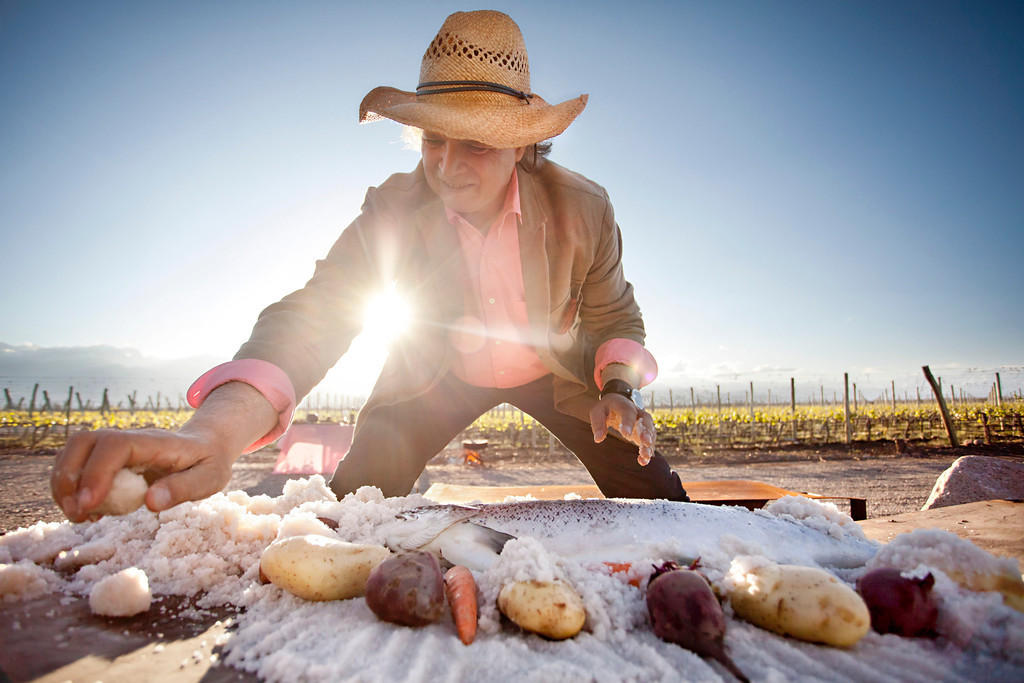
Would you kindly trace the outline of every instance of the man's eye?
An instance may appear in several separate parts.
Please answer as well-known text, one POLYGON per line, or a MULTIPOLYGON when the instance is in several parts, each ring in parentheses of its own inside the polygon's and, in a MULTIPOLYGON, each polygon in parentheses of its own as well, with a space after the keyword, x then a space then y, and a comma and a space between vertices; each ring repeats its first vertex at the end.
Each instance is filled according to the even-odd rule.
POLYGON ((427 145, 431 147, 437 147, 444 143, 442 141, 435 139, 423 138, 422 140, 423 144, 427 145))
POLYGON ((467 147, 471 153, 476 154, 485 154, 491 151, 491 148, 482 146, 475 145, 471 145, 467 147))

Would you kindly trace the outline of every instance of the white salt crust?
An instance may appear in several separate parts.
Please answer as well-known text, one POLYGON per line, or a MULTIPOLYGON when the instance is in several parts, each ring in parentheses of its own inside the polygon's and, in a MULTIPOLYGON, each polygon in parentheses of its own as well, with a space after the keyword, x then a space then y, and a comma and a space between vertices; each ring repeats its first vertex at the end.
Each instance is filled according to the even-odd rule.
MULTIPOLYGON (((263 549, 276 538, 303 533, 331 534, 355 543, 383 544, 381 526, 397 512, 431 502, 419 496, 385 499, 376 489, 364 488, 338 502, 320 475, 288 482, 279 497, 251 496, 235 490, 155 514, 144 507, 126 515, 82 524, 37 524, 0 537, 0 594, 5 602, 59 590, 81 600, 111 576, 133 569, 147 578, 151 595, 196 595, 197 617, 214 605, 238 606, 237 628, 222 643, 221 661, 273 681, 353 680, 456 681, 485 680, 729 680, 724 670, 679 647, 656 639, 649 627, 642 590, 628 584, 629 578, 644 581, 660 557, 637 563, 626 573, 613 573, 604 565, 583 566, 547 551, 533 538, 511 540, 494 566, 476 575, 481 595, 479 636, 468 648, 457 639, 450 617, 418 630, 379 622, 361 598, 323 603, 306 602, 258 580, 258 561, 263 549), (573 585, 584 600, 588 619, 583 633, 569 641, 552 642, 520 632, 499 614, 494 604, 499 588, 509 580, 559 578, 573 585), (317 516, 338 521, 338 532, 330 530, 317 516)), ((1004 605, 998 593, 967 591, 944 572, 985 570, 1010 571, 1009 565, 968 543, 970 550, 942 537, 899 539, 880 549, 870 566, 890 565, 921 572, 933 566, 942 606, 939 639, 907 639, 870 633, 853 647, 840 650, 779 637, 729 616, 726 644, 733 660, 753 680, 888 680, 1024 680, 1024 616, 1004 605)), ((789 518, 840 539, 860 536, 860 528, 831 505, 793 497, 758 513, 789 518)), ((717 546, 702 549, 700 567, 720 591, 727 588, 729 567, 737 557, 749 567, 763 560, 742 540, 724 530, 717 546)), ((849 584, 867 568, 838 577, 849 584)), ((671 554, 671 541, 657 551, 671 554)))
POLYGON ((130 567, 100 580, 89 591, 89 607, 94 614, 113 617, 129 617, 149 610, 152 599, 147 576, 141 569, 130 567))

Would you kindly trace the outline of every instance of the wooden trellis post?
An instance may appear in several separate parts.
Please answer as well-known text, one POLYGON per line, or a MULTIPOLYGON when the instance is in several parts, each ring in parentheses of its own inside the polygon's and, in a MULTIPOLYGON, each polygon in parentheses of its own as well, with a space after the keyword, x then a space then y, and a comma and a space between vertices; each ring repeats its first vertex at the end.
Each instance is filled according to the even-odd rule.
POLYGON ((849 378, 848 373, 844 373, 844 414, 845 436, 845 442, 847 445, 851 444, 852 439, 850 414, 849 391, 849 378))
POLYGON ((790 386, 791 401, 792 427, 792 436, 794 443, 797 439, 796 409, 795 394, 795 378, 791 377, 790 386))
POLYGON ((926 379, 931 387, 938 403, 943 423, 951 446, 956 447, 960 445, 953 423, 944 399, 942 393, 940 386, 931 372, 929 366, 923 366, 922 369, 926 379))
POLYGON ((72 408, 72 402, 74 394, 73 385, 69 389, 68 397, 66 405, 66 412, 65 433, 64 435, 66 443, 69 437, 69 432, 72 408))

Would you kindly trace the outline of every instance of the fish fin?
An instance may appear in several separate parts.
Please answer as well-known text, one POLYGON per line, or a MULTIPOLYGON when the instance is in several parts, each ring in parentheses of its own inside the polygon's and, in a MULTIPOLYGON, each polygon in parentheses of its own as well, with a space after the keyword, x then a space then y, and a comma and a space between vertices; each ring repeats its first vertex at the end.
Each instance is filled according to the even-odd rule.
POLYGON ((388 535, 385 543, 391 550, 398 552, 416 550, 426 546, 452 526, 459 524, 458 520, 440 517, 432 518, 419 517, 409 520, 397 526, 396 530, 388 535))
POLYGON ((516 538, 516 537, 507 533, 496 530, 474 522, 468 522, 468 526, 475 527, 477 541, 493 550, 493 552, 500 554, 507 542, 516 538))
POLYGON ((391 550, 398 552, 416 550, 425 547, 450 528, 478 514, 479 508, 468 506, 445 505, 443 506, 426 506, 398 513, 395 517, 397 523, 387 535, 386 544, 391 550))
POLYGON ((446 530, 435 540, 435 544, 442 558, 452 564, 460 564, 475 570, 485 570, 495 561, 507 542, 516 537, 475 523, 470 522, 453 526, 446 530))
POLYGON ((415 550, 419 549, 427 545, 441 533, 444 533, 444 528, 436 528, 429 527, 418 530, 414 533, 397 540, 389 538, 386 544, 395 552, 415 550))

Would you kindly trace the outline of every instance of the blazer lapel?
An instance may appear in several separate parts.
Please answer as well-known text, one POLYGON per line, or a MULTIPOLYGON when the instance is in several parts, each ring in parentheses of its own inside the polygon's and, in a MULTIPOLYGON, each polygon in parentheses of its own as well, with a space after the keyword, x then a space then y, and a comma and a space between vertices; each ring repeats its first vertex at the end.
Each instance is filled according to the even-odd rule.
POLYGON ((465 305, 463 287, 466 275, 465 263, 456 229, 448 221, 442 203, 438 200, 430 203, 415 213, 415 221, 422 240, 425 258, 420 265, 420 278, 425 289, 421 294, 421 304, 433 310, 436 314, 429 316, 434 324, 449 325, 462 314, 465 305))

